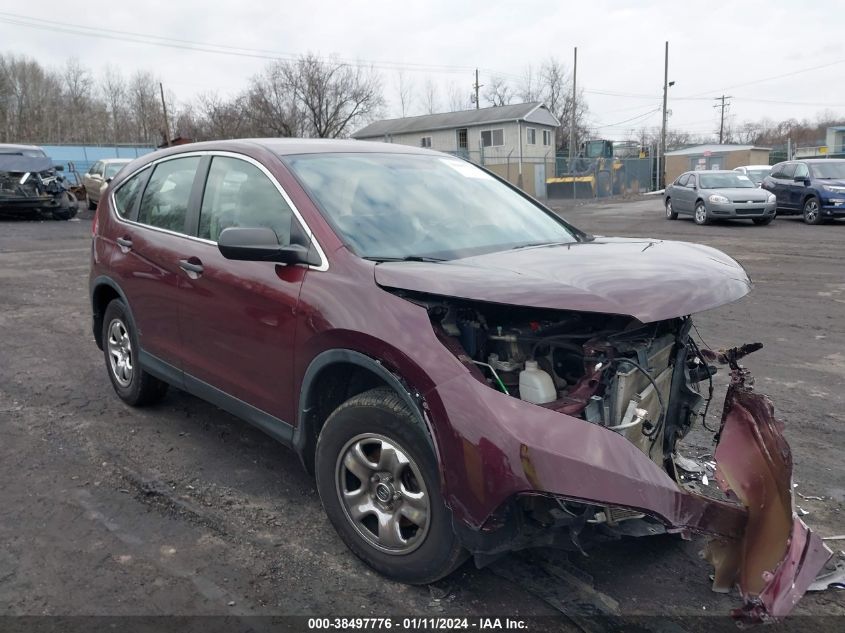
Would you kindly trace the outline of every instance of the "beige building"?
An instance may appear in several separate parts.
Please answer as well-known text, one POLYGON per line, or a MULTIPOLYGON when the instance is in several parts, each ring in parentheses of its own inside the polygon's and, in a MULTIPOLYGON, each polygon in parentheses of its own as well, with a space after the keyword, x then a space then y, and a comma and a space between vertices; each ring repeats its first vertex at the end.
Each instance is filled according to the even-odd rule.
POLYGON ((750 145, 716 144, 707 144, 666 152, 666 184, 671 183, 684 172, 694 170, 706 170, 733 169, 740 166, 751 165, 769 164, 770 148, 763 148, 750 145))
POLYGON ((488 168, 533 195, 544 196, 547 169, 553 175, 555 148, 555 130, 561 124, 543 103, 534 102, 376 121, 352 134, 354 139, 387 142, 428 148, 464 157, 488 168))

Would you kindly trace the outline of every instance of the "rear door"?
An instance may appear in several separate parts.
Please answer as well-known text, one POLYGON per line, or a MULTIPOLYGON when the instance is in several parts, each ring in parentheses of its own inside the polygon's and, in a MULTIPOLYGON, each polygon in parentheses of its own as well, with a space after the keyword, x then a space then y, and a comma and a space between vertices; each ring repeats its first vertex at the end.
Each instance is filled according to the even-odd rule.
POLYGON ((672 187, 672 191, 673 207, 675 212, 685 213, 689 212, 688 205, 689 194, 686 188, 686 184, 690 178, 690 174, 682 174, 672 187))
MULTIPOLYGON (((197 267, 196 272, 182 275, 182 327, 185 350, 185 378, 188 388, 231 411, 231 404, 215 399, 229 396, 276 418, 293 423, 293 352, 297 304, 301 284, 309 268, 272 263, 228 260, 221 255, 215 242, 226 227, 269 227, 275 231, 280 244, 303 243, 297 237, 301 233, 289 199, 267 170, 251 158, 228 155, 214 155, 208 168, 198 217, 195 221, 197 239, 185 245, 180 256, 197 267)), ((240 416, 256 421, 256 412, 239 411, 240 416)))
POLYGON ((781 209, 793 209, 790 199, 792 180, 793 175, 795 171, 795 163, 788 162, 782 165, 779 171, 773 175, 773 179, 775 187, 773 193, 775 193, 777 200, 777 207, 781 209))
MULTIPOLYGON (((202 157, 195 155, 167 159, 156 164, 152 169, 136 209, 132 211, 128 220, 115 223, 117 245, 110 266, 127 298, 134 318, 142 352, 155 358, 143 357, 144 363, 157 359, 176 369, 182 369, 184 348, 179 325, 179 311, 180 291, 185 272, 179 265, 188 239, 186 228, 189 207, 193 204, 198 193, 193 191, 193 183, 202 157)), ((134 179, 130 180, 115 191, 115 199, 134 179)))

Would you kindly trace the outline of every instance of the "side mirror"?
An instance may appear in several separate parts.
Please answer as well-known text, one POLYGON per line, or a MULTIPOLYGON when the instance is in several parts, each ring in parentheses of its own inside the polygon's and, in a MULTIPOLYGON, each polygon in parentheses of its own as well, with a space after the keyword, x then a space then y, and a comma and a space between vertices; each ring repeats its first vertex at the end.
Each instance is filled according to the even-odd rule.
POLYGON ((799 182, 803 183, 810 179, 804 176, 795 176, 793 180, 796 182, 799 182))
POLYGON ((54 169, 57 171, 64 171, 64 166, 60 164, 56 164, 58 165, 54 165, 54 169))
POLYGON ((272 228, 230 227, 223 230, 218 237, 218 248, 223 256, 228 259, 246 261, 270 261, 290 265, 301 264, 316 265, 320 263, 307 247, 296 244, 281 246, 276 235, 272 228))

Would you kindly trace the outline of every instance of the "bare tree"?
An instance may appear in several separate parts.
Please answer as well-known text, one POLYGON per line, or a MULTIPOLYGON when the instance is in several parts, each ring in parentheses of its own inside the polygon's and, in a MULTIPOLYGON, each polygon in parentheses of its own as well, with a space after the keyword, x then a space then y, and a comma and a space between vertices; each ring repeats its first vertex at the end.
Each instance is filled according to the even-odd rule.
MULTIPOLYGON (((289 62, 276 62, 267 66, 260 75, 253 77, 243 99, 246 105, 246 116, 253 131, 260 136, 290 137, 302 135, 304 131, 304 116, 300 109, 295 90, 289 77, 289 62)), ((223 113, 218 97, 207 97, 207 105, 218 115, 218 124, 221 120, 219 116, 223 113)))
POLYGON ((451 82, 448 89, 448 103, 450 111, 459 111, 467 109, 471 106, 468 97, 468 92, 464 91, 460 86, 453 82, 451 82))
POLYGON ((397 95, 400 108, 400 117, 407 117, 412 108, 413 94, 413 83, 408 78, 403 70, 397 72, 397 95))
POLYGON ((330 138, 346 136, 351 128, 375 115, 383 108, 384 104, 379 76, 372 69, 334 61, 324 61, 312 53, 301 57, 295 62, 281 63, 285 77, 292 90, 296 101, 304 116, 307 133, 315 137, 330 138))
POLYGON ((579 92, 573 102, 571 78, 563 64, 551 57, 542 66, 540 71, 541 85, 540 93, 541 99, 560 122, 560 126, 556 132, 556 147, 560 149, 568 145, 572 120, 572 111, 575 110, 575 148, 579 147, 581 142, 587 138, 588 134, 586 119, 589 110, 583 92, 579 92))
POLYGON ((484 96, 490 105, 495 106, 499 106, 508 105, 513 99, 513 92, 511 87, 507 81, 501 77, 492 77, 489 84, 485 87, 484 96))
POLYGON ((542 100, 542 90, 541 75, 530 63, 525 69, 521 80, 517 88, 516 93, 520 101, 525 102, 534 102, 542 100))
POLYGON ((158 94, 158 83, 150 72, 137 71, 130 80, 128 88, 128 101, 132 120, 135 131, 135 138, 139 141, 156 144, 161 142, 164 136, 163 123, 158 94))
POLYGON ((123 76, 118 68, 111 66, 107 66, 100 82, 100 92, 104 101, 109 117, 109 124, 112 142, 116 143, 130 138, 128 120, 127 87, 123 76))
POLYGON ((423 87, 422 102, 423 100, 423 107, 426 114, 432 114, 437 112, 439 108, 438 101, 437 87, 435 83, 431 78, 427 78, 423 87))

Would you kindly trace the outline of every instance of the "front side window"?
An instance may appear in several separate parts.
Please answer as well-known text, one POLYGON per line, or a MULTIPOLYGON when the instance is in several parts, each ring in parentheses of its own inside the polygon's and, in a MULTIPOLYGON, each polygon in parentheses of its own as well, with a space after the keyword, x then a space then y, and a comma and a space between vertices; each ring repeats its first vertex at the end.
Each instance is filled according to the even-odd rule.
POLYGON ((533 245, 577 242, 581 235, 556 216, 478 167, 460 159, 437 156, 402 154, 345 154, 339 153, 283 157, 342 240, 360 257, 378 260, 417 258, 451 259, 533 245))
POLYGON ((794 177, 796 167, 796 163, 788 163, 783 166, 780 178, 790 179, 794 177))
POLYGON ((136 174, 122 185, 114 193, 115 211, 121 218, 128 218, 131 214, 140 195, 149 170, 146 169, 136 174))
POLYGON ((489 130, 485 130, 481 132, 482 147, 491 147, 504 145, 503 136, 503 129, 499 128, 500 129, 489 130))
POLYGON ((273 229, 281 245, 291 244, 291 227, 293 212, 271 180, 257 167, 246 161, 229 157, 215 156, 212 160, 205 187, 200 214, 198 237, 217 241, 221 232, 227 227, 260 227, 273 229))
POLYGON ((809 179, 809 170, 806 164, 798 163, 795 168, 794 177, 795 178, 809 179))
POLYGON ((194 156, 167 160, 156 165, 142 196, 137 222, 180 233, 185 231, 185 223, 194 177, 201 158, 194 156))
POLYGON ((530 144, 536 144, 536 129, 534 128, 527 128, 527 143, 530 144))

